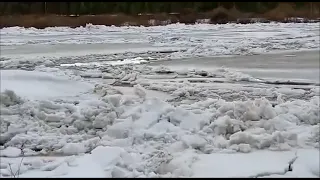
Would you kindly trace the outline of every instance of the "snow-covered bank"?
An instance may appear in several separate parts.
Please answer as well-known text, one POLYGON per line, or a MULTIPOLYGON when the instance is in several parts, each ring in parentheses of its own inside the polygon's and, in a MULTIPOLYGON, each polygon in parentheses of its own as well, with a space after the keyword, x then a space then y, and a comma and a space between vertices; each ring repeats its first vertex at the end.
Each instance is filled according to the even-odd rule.
POLYGON ((199 160, 195 163, 193 167, 194 171, 194 177, 245 177, 267 177, 265 178, 274 177, 297 178, 315 177, 319 177, 319 158, 320 160, 319 150, 302 149, 295 151, 278 152, 270 151, 262 151, 244 154, 228 154, 216 153, 208 155, 200 155, 199 160), (289 168, 290 163, 292 169, 290 172, 289 168))
MULTIPOLYGON (((20 170, 21 174, 17 173, 16 177, 29 177, 33 178, 38 177, 62 177, 81 178, 88 177, 88 178, 101 177, 184 177, 189 174, 193 177, 284 177, 289 178, 300 177, 305 178, 309 177, 314 178, 319 177, 319 151, 307 149, 299 149, 295 151, 276 152, 272 151, 264 151, 249 153, 225 153, 199 154, 192 150, 189 150, 183 154, 181 154, 167 165, 161 167, 162 171, 172 171, 173 173, 161 174, 151 173, 145 174, 138 170, 128 171, 127 168, 134 168, 138 163, 139 158, 133 153, 127 153, 123 148, 115 147, 100 147, 94 150, 89 154, 77 156, 61 157, 26 157, 22 160, 22 164, 20 170), (290 172, 289 165, 292 161, 290 172)), ((21 158, 3 158, 1 169, 2 174, 11 175, 5 170, 10 163, 14 172, 17 172, 15 168, 21 163, 21 158)))

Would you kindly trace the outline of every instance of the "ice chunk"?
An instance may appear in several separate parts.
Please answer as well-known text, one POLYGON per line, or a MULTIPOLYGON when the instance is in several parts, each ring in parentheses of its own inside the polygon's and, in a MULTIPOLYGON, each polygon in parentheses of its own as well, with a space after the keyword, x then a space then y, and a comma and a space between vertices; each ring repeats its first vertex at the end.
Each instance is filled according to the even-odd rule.
POLYGON ((259 108, 258 108, 252 104, 248 106, 247 109, 243 115, 243 120, 251 121, 255 121, 260 120, 260 116, 259 112, 260 114, 259 108))
POLYGON ((114 79, 114 76, 112 74, 108 73, 103 73, 102 76, 103 79, 114 79))
POLYGON ((47 114, 45 120, 45 121, 50 122, 61 122, 64 117, 65 119, 65 113, 63 112, 58 112, 54 114, 47 114))
POLYGON ((229 112, 227 111, 233 110, 235 105, 234 104, 233 102, 223 102, 223 103, 218 109, 219 112, 224 113, 229 112))
POLYGON ((158 120, 160 116, 161 115, 157 112, 147 112, 143 113, 141 117, 133 123, 134 130, 135 129, 146 129, 157 123, 158 120))
POLYGON ((111 174, 113 179, 114 178, 122 178, 127 177, 127 176, 129 173, 129 171, 123 168, 116 166, 115 166, 112 171, 111 174))
POLYGON ((271 104, 266 98, 260 98, 262 99, 255 100, 255 104, 259 107, 260 112, 260 116, 265 119, 271 119, 275 117, 276 115, 276 113, 271 104))
POLYGON ((147 130, 148 134, 152 134, 156 136, 158 135, 162 135, 170 132, 176 132, 182 129, 179 129, 181 128, 175 126, 171 123, 165 120, 161 120, 161 121, 157 123, 151 127, 147 130))
POLYGON ((145 97, 146 99, 146 90, 140 85, 138 84, 134 86, 134 93, 139 97, 144 99, 145 97))
POLYGON ((226 148, 228 146, 228 142, 225 137, 224 137, 221 135, 217 136, 216 135, 213 139, 213 145, 218 148, 226 148))
POLYGON ((14 147, 8 147, 3 150, 0 150, 0 156, 5 157, 19 157, 22 153, 21 149, 14 147))
POLYGON ((93 127, 99 129, 101 129, 105 127, 110 124, 112 124, 114 120, 117 116, 115 112, 113 111, 109 113, 101 113, 95 117, 95 119, 93 123, 93 127))
POLYGON ((107 129, 107 135, 111 137, 118 138, 118 139, 127 138, 131 130, 132 126, 133 123, 131 119, 126 119, 122 122, 119 122, 114 124, 107 129))
POLYGON ((243 128, 244 130, 244 126, 243 122, 242 122, 238 120, 232 119, 228 116, 222 116, 224 117, 220 117, 212 123, 211 123, 209 127, 213 129, 214 133, 217 135, 222 135, 233 134, 242 130, 243 128))
POLYGON ((31 156, 36 155, 39 153, 37 152, 36 152, 28 148, 24 148, 23 150, 23 154, 26 156, 31 156))
POLYGON ((238 145, 239 149, 239 152, 247 153, 251 152, 251 146, 248 144, 240 144, 238 145))
POLYGON ((109 123, 109 119, 101 114, 99 114, 95 119, 92 124, 93 127, 97 129, 102 129, 106 127, 109 123))
POLYGON ((300 95, 305 93, 306 92, 302 89, 295 89, 283 87, 278 89, 277 88, 277 92, 287 95, 300 95))
POLYGON ((65 155, 77 155, 83 153, 87 152, 86 151, 86 149, 83 143, 68 143, 64 145, 62 149, 62 153, 65 155))
POLYGON ((46 60, 43 62, 45 66, 54 66, 56 64, 50 60, 46 60))
POLYGON ((92 149, 91 155, 92 153, 92 158, 100 164, 102 168, 107 168, 107 167, 116 165, 121 159, 121 153, 124 153, 124 151, 122 148, 116 147, 108 147, 98 146, 98 147, 93 150, 92 149))
POLYGON ((206 140, 198 135, 184 135, 181 139, 184 144, 189 147, 191 147, 195 149, 199 149, 204 147, 206 144, 207 143, 206 140))
POLYGON ((21 98, 16 95, 14 91, 10 90, 6 90, 3 92, 1 92, 0 96, 1 104, 5 105, 6 106, 10 106, 22 103, 22 102, 21 98))
POLYGON ((109 103, 113 105, 115 107, 119 107, 121 103, 121 100, 122 96, 117 94, 113 95, 109 95, 105 96, 105 100, 109 103))
POLYGON ((170 122, 175 125, 178 125, 183 129, 196 132, 197 131, 198 131, 205 126, 204 125, 209 123, 211 116, 207 114, 195 114, 186 110, 181 108, 178 108, 173 111, 169 113, 168 114, 169 118, 169 122, 170 122))
POLYGON ((249 134, 245 132, 238 132, 236 133, 231 135, 230 138, 230 142, 229 140, 230 145, 235 144, 248 144, 253 145, 251 144, 256 144, 258 140, 257 140, 252 136, 249 134))
POLYGON ((181 152, 185 150, 186 148, 183 142, 179 141, 177 142, 176 142, 172 144, 168 147, 168 151, 171 152, 175 153, 177 152, 181 152))
POLYGON ((267 122, 272 128, 272 130, 283 131, 285 131, 293 127, 294 126, 296 126, 297 121, 298 123, 298 118, 297 120, 296 116, 292 116, 291 114, 282 114, 278 116, 272 119, 271 119, 267 122), (289 122, 292 121, 294 122, 289 122))
POLYGON ((73 124, 73 126, 79 130, 82 130, 92 127, 92 122, 88 121, 85 121, 78 119, 79 120, 75 120, 73 124))
POLYGON ((188 117, 189 113, 189 112, 181 108, 178 108, 176 109, 172 112, 168 113, 169 119, 169 121, 175 125, 177 125, 181 123, 182 120, 183 122, 183 119, 188 117))

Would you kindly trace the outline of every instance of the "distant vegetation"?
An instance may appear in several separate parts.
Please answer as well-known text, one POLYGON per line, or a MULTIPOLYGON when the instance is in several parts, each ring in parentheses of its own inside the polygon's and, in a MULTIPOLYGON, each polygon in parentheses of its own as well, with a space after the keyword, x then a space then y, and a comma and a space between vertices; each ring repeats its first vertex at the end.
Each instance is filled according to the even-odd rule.
MULTIPOLYGON (((219 7, 223 7, 230 10, 232 7, 236 7, 240 11, 244 12, 263 13, 276 7, 280 2, 0 2, 0 11, 1 15, 28 14, 56 14, 65 15, 78 14, 82 15, 111 14, 123 13, 129 15, 134 15, 140 13, 170 13, 174 12, 181 13, 186 11, 199 12, 207 12, 219 7)), ((292 2, 291 5, 298 9, 304 7, 319 6, 319 2, 292 2)))
POLYGON ((247 23, 257 22, 251 18, 258 18, 268 22, 268 20, 287 22, 287 18, 292 17, 299 17, 313 19, 320 17, 319 12, 320 2, 0 2, 0 28, 15 26, 31 27, 42 28, 56 26, 64 26, 75 27, 84 26, 90 23, 96 25, 112 25, 121 26, 125 25, 140 26, 164 25, 177 22, 191 24, 204 20, 207 23, 226 23, 230 22, 247 23))

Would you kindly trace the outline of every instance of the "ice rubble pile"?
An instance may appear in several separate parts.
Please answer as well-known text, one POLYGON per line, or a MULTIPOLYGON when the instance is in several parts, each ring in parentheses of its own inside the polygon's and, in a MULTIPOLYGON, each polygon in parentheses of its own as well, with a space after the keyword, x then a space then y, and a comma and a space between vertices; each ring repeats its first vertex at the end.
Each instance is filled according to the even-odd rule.
POLYGON ((174 70, 164 66, 156 67, 145 65, 121 65, 117 66, 103 66, 99 67, 95 66, 77 67, 69 67, 68 70, 77 72, 77 76, 83 77, 87 79, 101 79, 116 80, 112 85, 125 86, 132 86, 138 84, 149 90, 154 90, 168 93, 175 97, 171 102, 180 103, 186 99, 198 99, 202 100, 209 97, 212 98, 221 98, 230 101, 239 100, 243 101, 262 97, 266 97, 274 105, 289 100, 299 99, 308 100, 315 96, 319 96, 319 88, 314 86, 296 86, 296 88, 271 86, 263 83, 272 83, 272 81, 267 82, 267 81, 255 78, 249 75, 223 67, 208 71, 195 69, 182 69, 174 70), (254 84, 241 85, 240 82, 249 82, 254 84), (235 81, 239 84, 234 84, 235 81))
POLYGON ((208 71, 201 70, 195 69, 187 69, 173 70, 165 66, 156 67, 145 65, 138 65, 127 64, 123 65, 119 65, 115 66, 111 65, 97 66, 91 65, 84 67, 70 67, 67 69, 78 70, 81 77, 92 78, 113 79, 117 79, 121 81, 130 81, 141 80, 137 82, 140 83, 147 79, 160 79, 167 78, 165 79, 186 78, 224 78, 229 81, 239 81, 260 82, 261 80, 255 78, 247 74, 242 73, 237 71, 226 68, 218 68, 214 70, 208 71))
POLYGON ((286 149, 299 146, 318 146, 319 140, 319 98, 315 97, 307 101, 300 100, 284 102, 273 107, 267 99, 263 98, 252 100, 228 102, 222 99, 209 99, 191 104, 183 104, 175 106, 156 98, 148 98, 142 87, 138 85, 134 86, 137 96, 122 95, 111 87, 106 85, 97 85, 94 91, 102 96, 99 100, 75 101, 36 101, 22 100, 11 91, 7 91, 1 94, 1 143, 4 147, 19 147, 23 145, 25 153, 40 153, 45 154, 52 153, 75 154, 88 152, 100 145, 118 146, 140 150, 145 146, 156 148, 174 149, 173 153, 180 149, 192 148, 205 153, 221 149, 226 149, 244 152, 248 152, 254 149, 286 149), (297 131, 298 126, 305 128, 304 135, 297 131))
POLYGON ((76 62, 73 66, 60 67, 60 63, 55 60, 43 59, 38 61, 32 62, 27 60, 21 61, 0 61, 0 67, 4 69, 29 69, 43 71, 54 71, 57 73, 58 68, 53 68, 57 66, 60 68, 79 71, 82 77, 90 78, 101 78, 106 79, 121 78, 126 76, 139 75, 143 78, 151 78, 152 75, 156 80, 157 76, 166 75, 171 76, 171 78, 188 77, 192 77, 199 78, 197 77, 220 78, 225 78, 229 80, 238 81, 247 81, 258 82, 259 80, 249 75, 226 68, 218 68, 214 71, 208 71, 193 69, 189 69, 173 70, 169 68, 164 66, 154 67, 146 65, 123 64, 115 65, 103 64, 109 61, 98 63, 77 63, 79 64, 84 64, 78 67, 76 62))
MULTIPOLYGON (((299 100, 282 102, 273 107, 266 98, 259 98, 251 100, 228 102, 222 99, 209 98, 203 101, 174 105, 160 99, 147 97, 144 87, 134 84, 135 95, 124 95, 112 86, 101 84, 95 87, 94 91, 100 98, 95 100, 73 101, 74 100, 34 101, 20 98, 12 91, 1 92, 1 149, 0 156, 5 157, 15 157, 20 156, 61 154, 66 155, 74 155, 91 152, 77 161, 83 161, 93 158, 103 167, 108 177, 175 177, 179 176, 188 177, 192 176, 191 164, 197 160, 196 153, 227 152, 240 152, 247 153, 258 149, 287 150, 297 147, 319 147, 319 97, 315 96, 309 100, 299 100)), ((43 171, 51 171, 57 175, 81 176, 71 170, 74 164, 81 166, 81 162, 76 162, 68 159, 63 161, 45 162, 40 160, 32 162, 25 161, 21 173, 31 169, 39 169, 43 171)), ((9 175, 7 169, 1 168, 1 175, 9 175)))
POLYGON ((318 23, 277 23, 263 24, 259 23, 243 25, 239 24, 232 24, 215 25, 207 24, 187 25, 178 23, 165 26, 141 27, 136 27, 130 26, 126 27, 102 26, 89 24, 84 27, 71 29, 66 27, 54 27, 42 29, 15 27, 3 28, 1 31, 1 45, 5 46, 34 44, 37 45, 45 44, 49 45, 58 44, 99 44, 103 43, 122 44, 132 43, 147 44, 156 47, 183 47, 185 51, 183 53, 179 52, 170 53, 168 57, 176 59, 190 57, 225 55, 244 55, 268 52, 278 50, 288 50, 315 49, 319 48, 318 33, 318 23), (226 35, 227 33, 229 38, 220 38, 226 35), (277 31, 273 31, 276 27, 277 31), (25 36, 29 38, 21 38, 25 36))

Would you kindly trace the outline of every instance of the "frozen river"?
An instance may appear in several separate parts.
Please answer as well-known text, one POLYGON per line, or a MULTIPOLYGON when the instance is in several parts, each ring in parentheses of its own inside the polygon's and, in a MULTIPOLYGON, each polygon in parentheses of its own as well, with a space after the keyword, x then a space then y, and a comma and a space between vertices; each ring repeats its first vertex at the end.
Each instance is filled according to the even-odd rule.
POLYGON ((319 24, 315 23, 305 24, 290 24, 273 23, 269 24, 261 24, 241 25, 237 24, 217 25, 200 24, 195 26, 190 25, 176 24, 166 26, 146 27, 109 27, 88 25, 84 27, 73 29, 63 27, 55 28, 48 28, 41 30, 32 28, 26 29, 18 27, 5 28, 1 30, 1 58, 11 61, 19 61, 23 60, 34 61, 41 61, 45 58, 61 64, 80 63, 99 63, 107 61, 124 61, 130 63, 130 59, 135 62, 150 60, 160 61, 165 60, 173 60, 166 62, 157 62, 156 65, 165 65, 185 67, 215 68, 221 66, 238 69, 243 72, 259 77, 283 78, 288 79, 310 79, 314 81, 319 81, 319 24), (247 55, 263 54, 269 53, 274 55, 249 56, 247 55), (230 58, 221 58, 221 56, 237 56, 230 58), (309 50, 297 54, 296 51, 302 51, 309 50), (287 50, 287 53, 280 53, 287 50), (296 69, 300 70, 296 74, 296 69), (240 57, 237 55, 245 55, 240 57))
POLYGON ((15 27, 0 29, 1 52, 0 57, 1 78, 0 177, 218 177, 319 177, 319 126, 320 122, 319 81, 319 24, 315 23, 305 24, 301 23, 291 24, 272 23, 241 25, 237 24, 215 25, 204 24, 192 25, 174 24, 166 26, 146 27, 110 27, 89 25, 78 28, 56 27, 41 29, 15 27))
POLYGON ((288 52, 279 53, 247 56, 222 57, 200 58, 193 58, 183 59, 161 62, 156 62, 151 65, 155 65, 153 66, 162 65, 169 66, 175 69, 187 68, 188 69, 192 68, 203 69, 209 70, 221 67, 227 67, 231 69, 235 69, 244 73, 249 74, 257 78, 294 80, 318 82, 319 84, 319 79, 320 55, 319 51, 315 50, 316 51, 288 52))

